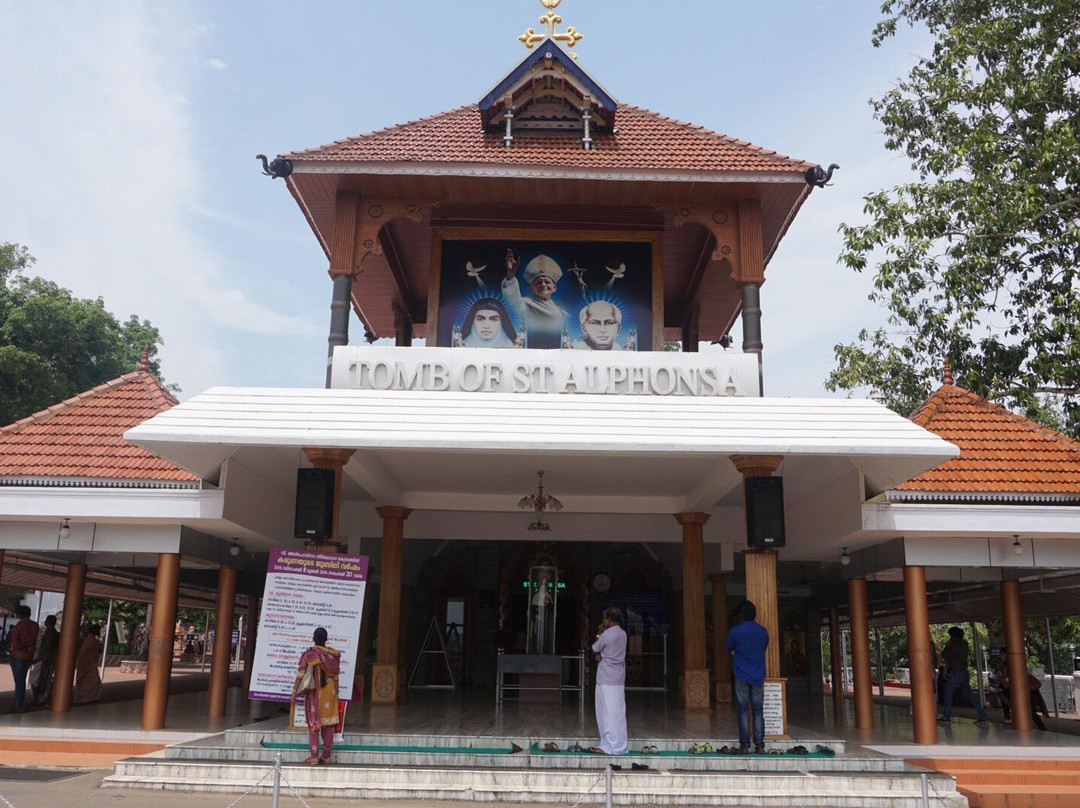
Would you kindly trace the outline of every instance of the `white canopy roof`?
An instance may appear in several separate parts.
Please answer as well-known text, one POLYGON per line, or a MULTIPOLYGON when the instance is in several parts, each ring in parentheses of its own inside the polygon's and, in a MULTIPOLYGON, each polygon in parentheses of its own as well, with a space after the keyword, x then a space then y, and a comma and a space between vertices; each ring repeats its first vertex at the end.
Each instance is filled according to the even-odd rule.
MULTIPOLYGON (((568 476, 551 482, 565 490, 602 495, 686 496, 698 488, 699 507, 710 505, 739 485, 739 476, 727 457, 733 454, 783 454, 786 483, 803 468, 821 486, 831 461, 847 459, 861 470, 871 493, 881 491, 956 455, 959 449, 878 404, 867 400, 521 394, 258 388, 213 388, 127 431, 126 438, 207 479, 215 480, 224 461, 246 447, 292 449, 284 455, 295 469, 302 446, 358 449, 349 473, 373 498, 424 491, 450 493, 520 492, 536 469, 564 466, 568 476)), ((272 455, 262 452, 262 468, 272 455)))

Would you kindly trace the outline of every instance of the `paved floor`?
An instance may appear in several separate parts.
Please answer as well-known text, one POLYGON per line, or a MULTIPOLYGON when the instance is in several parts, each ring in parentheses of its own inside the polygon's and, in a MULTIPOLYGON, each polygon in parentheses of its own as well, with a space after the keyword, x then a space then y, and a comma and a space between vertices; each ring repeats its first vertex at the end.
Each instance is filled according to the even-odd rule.
MULTIPOLYGON (((41 808, 45 806, 77 806, 81 808, 146 808, 147 804, 159 808, 228 808, 236 801, 238 794, 199 794, 119 789, 103 789, 98 786, 108 771, 97 770, 75 777, 50 783, 8 782, 0 779, 0 795, 14 808, 41 808)), ((321 799, 307 797, 304 801, 312 808, 367 808, 386 807, 387 800, 321 799)), ((270 795, 251 795, 239 802, 236 808, 268 808, 273 803, 270 795)), ((397 808, 431 808, 431 801, 396 800, 391 803, 397 808)), ((284 789, 280 801, 281 808, 301 807, 301 803, 284 789)), ((490 808, 491 803, 471 803, 454 801, 453 808, 490 808)), ((510 803, 499 803, 507 808, 514 808, 510 803)))

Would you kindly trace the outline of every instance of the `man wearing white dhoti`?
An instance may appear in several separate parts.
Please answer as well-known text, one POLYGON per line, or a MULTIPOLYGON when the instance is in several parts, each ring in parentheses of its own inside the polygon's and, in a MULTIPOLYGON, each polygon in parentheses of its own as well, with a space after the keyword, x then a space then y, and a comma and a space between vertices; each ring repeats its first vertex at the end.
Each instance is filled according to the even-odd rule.
POLYGON ((596 717, 600 738, 600 746, 591 748, 591 752, 612 755, 626 754, 628 750, 625 702, 625 659, 627 643, 627 635, 621 626, 622 614, 618 608, 610 608, 604 611, 604 619, 592 648, 599 663, 596 680, 595 699, 596 717))

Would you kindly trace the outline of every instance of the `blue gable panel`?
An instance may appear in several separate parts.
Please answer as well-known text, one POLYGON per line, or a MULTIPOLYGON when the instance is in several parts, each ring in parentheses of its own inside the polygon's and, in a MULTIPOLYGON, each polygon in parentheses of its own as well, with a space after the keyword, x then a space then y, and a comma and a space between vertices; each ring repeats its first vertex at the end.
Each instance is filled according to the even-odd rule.
POLYGON ((481 113, 488 111, 506 92, 514 84, 550 52, 555 60, 559 61, 577 79, 588 88, 594 100, 609 112, 615 113, 617 105, 614 99, 572 58, 555 42, 550 39, 545 39, 515 68, 486 95, 481 100, 478 105, 481 113))

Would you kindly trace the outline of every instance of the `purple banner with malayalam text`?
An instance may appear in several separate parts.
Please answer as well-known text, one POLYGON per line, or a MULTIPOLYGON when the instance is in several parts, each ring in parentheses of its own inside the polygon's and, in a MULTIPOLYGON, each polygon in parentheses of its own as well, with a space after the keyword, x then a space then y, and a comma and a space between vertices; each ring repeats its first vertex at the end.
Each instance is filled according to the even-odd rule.
POLYGON ((325 628, 328 635, 327 645, 342 652, 339 686, 339 700, 351 700, 353 677, 369 563, 369 557, 282 548, 272 548, 270 555, 248 697, 260 700, 286 702, 291 700, 299 659, 303 652, 313 644, 312 636, 316 628, 325 628))

